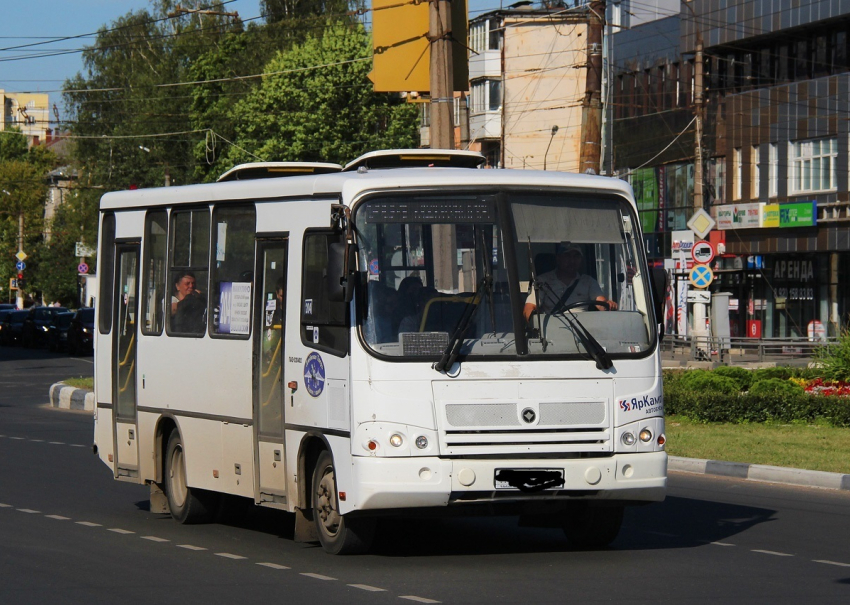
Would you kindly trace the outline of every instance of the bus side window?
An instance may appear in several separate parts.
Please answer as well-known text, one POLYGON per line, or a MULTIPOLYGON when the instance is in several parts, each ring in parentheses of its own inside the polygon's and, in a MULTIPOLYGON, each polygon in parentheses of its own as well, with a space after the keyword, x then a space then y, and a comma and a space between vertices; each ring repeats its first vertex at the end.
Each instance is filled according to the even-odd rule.
POLYGON ((166 284, 167 218, 165 210, 149 212, 146 217, 144 240, 145 251, 143 269, 142 316, 143 320, 141 325, 142 333, 148 335, 160 335, 163 329, 164 307, 166 284))
POLYGON ((327 288, 328 249, 330 244, 341 240, 339 234, 326 230, 310 230, 305 233, 303 249, 302 299, 301 310, 301 331, 302 341, 305 345, 342 357, 349 353, 348 304, 344 302, 332 302, 328 299, 327 288))
POLYGON ((210 296, 212 311, 211 336, 247 338, 250 334, 251 322, 251 303, 254 274, 254 258, 256 223, 255 210, 253 206, 242 205, 238 206, 215 206, 213 217, 214 263, 212 273, 210 296))
POLYGON ((113 295, 116 223, 114 214, 110 213, 103 216, 101 232, 101 241, 99 257, 101 265, 100 270, 100 291, 98 304, 99 310, 99 329, 102 334, 107 334, 111 331, 113 310, 112 305, 113 295))
POLYGON ((171 211, 170 244, 170 262, 168 283, 170 304, 169 311, 168 334, 176 336, 202 336, 206 332, 207 320, 208 275, 210 234, 210 219, 209 208, 181 211, 171 211))

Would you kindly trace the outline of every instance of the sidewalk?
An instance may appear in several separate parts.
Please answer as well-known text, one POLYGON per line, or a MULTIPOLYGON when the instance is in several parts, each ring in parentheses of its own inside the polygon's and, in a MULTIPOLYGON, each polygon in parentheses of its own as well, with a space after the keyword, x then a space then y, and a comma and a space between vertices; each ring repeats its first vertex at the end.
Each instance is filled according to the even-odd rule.
MULTIPOLYGON (((686 458, 670 456, 668 462, 668 470, 673 471, 738 478, 747 480, 837 490, 850 491, 850 474, 845 474, 741 463, 686 458)), ((95 404, 94 392, 68 386, 62 383, 56 383, 50 387, 50 403, 52 407, 93 412, 95 404)))

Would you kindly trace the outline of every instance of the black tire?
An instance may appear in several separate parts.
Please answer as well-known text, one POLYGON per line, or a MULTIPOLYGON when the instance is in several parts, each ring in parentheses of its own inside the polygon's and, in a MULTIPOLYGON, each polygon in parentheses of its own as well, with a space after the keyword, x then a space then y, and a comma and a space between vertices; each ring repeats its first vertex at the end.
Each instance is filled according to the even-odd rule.
POLYGON ((624 505, 610 505, 598 506, 583 502, 575 503, 565 515, 562 527, 565 535, 572 545, 578 548, 588 550, 605 548, 618 536, 623 521, 624 505))
POLYGON ((188 486, 185 465, 183 443, 178 431, 174 430, 169 437, 164 464, 164 476, 165 490, 171 515, 175 520, 183 524, 207 523, 213 519, 216 510, 217 500, 217 494, 188 486))
POLYGON ((324 550, 330 554, 341 555, 366 553, 374 540, 376 525, 376 518, 354 518, 339 514, 339 507, 333 459, 329 451, 323 451, 319 457, 313 475, 312 486, 312 498, 313 516, 320 542, 324 550))

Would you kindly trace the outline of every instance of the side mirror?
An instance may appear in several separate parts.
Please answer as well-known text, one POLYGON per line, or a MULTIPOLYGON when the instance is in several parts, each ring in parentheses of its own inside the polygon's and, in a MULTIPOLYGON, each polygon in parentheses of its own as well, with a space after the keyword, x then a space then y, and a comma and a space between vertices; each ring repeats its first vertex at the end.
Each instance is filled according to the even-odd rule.
POLYGON ((332 243, 329 245, 328 258, 327 283, 328 300, 332 302, 350 302, 353 296, 354 289, 355 261, 354 246, 346 243, 332 243))
POLYGON ((661 326, 659 333, 659 338, 663 338, 664 312, 666 295, 668 284, 668 275, 666 270, 661 267, 651 267, 649 275, 652 289, 654 311, 656 324, 661 326))

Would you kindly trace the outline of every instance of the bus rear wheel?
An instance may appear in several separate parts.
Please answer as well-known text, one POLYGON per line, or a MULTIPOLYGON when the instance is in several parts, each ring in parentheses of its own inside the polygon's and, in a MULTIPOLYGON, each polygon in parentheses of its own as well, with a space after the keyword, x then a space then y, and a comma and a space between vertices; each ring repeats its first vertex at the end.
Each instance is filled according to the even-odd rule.
POLYGON ((565 535, 571 544, 578 548, 588 550, 604 548, 610 544, 618 535, 623 521, 624 506, 615 504, 603 506, 598 506, 585 502, 573 503, 564 518, 562 527, 565 535))
POLYGON ((183 524, 203 523, 208 522, 212 519, 216 509, 216 494, 188 486, 183 445, 178 431, 174 430, 170 435, 166 449, 165 468, 165 488, 171 515, 175 520, 183 524))
POLYGON ((313 515, 320 543, 326 552, 339 555, 364 553, 370 548, 375 534, 376 522, 375 518, 352 518, 339 513, 338 496, 332 455, 326 450, 320 454, 313 474, 312 495, 313 515))

